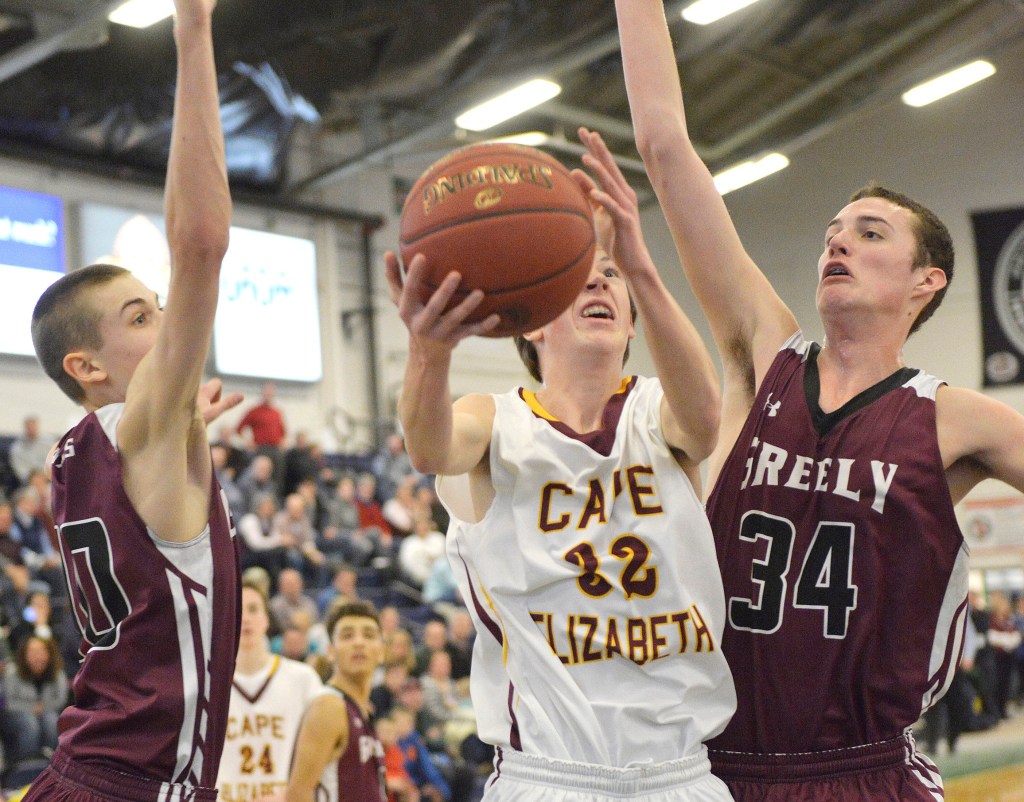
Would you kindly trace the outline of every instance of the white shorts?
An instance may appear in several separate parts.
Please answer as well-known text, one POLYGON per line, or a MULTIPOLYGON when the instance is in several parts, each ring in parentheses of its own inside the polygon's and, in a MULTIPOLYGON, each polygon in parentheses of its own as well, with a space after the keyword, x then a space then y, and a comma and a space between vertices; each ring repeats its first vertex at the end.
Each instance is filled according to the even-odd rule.
POLYGON ((701 747, 700 753, 673 761, 638 767, 619 768, 557 760, 498 748, 495 758, 495 769, 486 786, 482 802, 531 802, 542 799, 546 802, 613 802, 617 800, 641 800, 645 802, 732 802, 733 798, 723 782, 710 773, 710 763, 705 748, 701 747))

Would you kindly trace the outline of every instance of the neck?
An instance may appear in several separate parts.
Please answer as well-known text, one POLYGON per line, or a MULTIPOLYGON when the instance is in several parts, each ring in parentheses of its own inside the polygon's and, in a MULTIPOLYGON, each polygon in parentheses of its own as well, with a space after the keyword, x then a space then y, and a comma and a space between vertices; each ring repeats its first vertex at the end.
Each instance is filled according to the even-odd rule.
POLYGON ((372 688, 372 674, 364 677, 347 676, 335 671, 327 683, 346 694, 359 704, 364 710, 368 709, 370 704, 370 695, 372 688))
POLYGON ((265 641, 249 647, 241 646, 238 652, 236 662, 236 672, 247 675, 254 674, 265 668, 270 662, 273 656, 267 647, 265 641))
POLYGON ((818 358, 818 367, 820 387, 819 404, 823 411, 828 412, 838 408, 861 392, 879 382, 904 366, 901 344, 890 341, 862 341, 826 338, 818 358))
POLYGON ((561 371, 553 374, 553 378, 546 380, 543 387, 537 392, 537 398, 546 410, 575 431, 582 434, 601 428, 603 413, 608 401, 621 387, 623 377, 620 369, 613 370, 587 371, 561 371))

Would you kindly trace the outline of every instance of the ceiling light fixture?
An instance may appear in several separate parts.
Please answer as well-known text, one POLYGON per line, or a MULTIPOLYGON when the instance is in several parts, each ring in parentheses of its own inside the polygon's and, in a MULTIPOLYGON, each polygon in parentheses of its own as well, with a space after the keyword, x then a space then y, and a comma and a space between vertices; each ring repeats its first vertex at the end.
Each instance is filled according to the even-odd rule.
POLYGON ((991 76, 996 72, 995 67, 989 62, 982 60, 978 60, 925 82, 909 90, 902 95, 903 102, 911 106, 920 107, 935 101, 991 76))
POLYGON ((129 0, 108 15, 108 19, 114 23, 137 28, 145 28, 155 24, 174 14, 174 6, 172 0, 129 0))
POLYGON ((489 141, 501 143, 515 144, 533 147, 539 147, 547 144, 550 139, 549 135, 540 131, 533 131, 497 138, 489 141))
POLYGON ((733 13, 752 4, 758 0, 698 0, 682 10, 682 17, 689 22, 700 25, 707 25, 733 13))
POLYGON ((483 131, 526 111, 556 96, 562 91, 558 84, 542 79, 534 79, 477 106, 458 116, 455 120, 456 125, 464 129, 475 131, 483 131))
POLYGON ((759 159, 741 163, 725 170, 714 176, 715 186, 722 195, 757 181, 767 176, 786 168, 790 163, 787 157, 779 153, 771 153, 759 159))

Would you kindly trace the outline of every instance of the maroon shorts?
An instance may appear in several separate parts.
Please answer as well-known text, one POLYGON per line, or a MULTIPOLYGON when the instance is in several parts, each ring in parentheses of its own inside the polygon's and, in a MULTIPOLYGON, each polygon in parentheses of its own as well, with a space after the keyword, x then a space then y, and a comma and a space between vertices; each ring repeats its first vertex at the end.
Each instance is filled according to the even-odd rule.
POLYGON ((726 783, 736 802, 936 802, 944 797, 942 782, 938 770, 930 760, 917 752, 912 735, 908 733, 888 741, 856 747, 828 751, 791 754, 758 754, 709 750, 713 773, 726 783))
POLYGON ((217 789, 191 786, 174 783, 166 783, 125 773, 100 766, 72 761, 59 750, 54 755, 50 764, 33 783, 21 802, 216 802, 217 789))

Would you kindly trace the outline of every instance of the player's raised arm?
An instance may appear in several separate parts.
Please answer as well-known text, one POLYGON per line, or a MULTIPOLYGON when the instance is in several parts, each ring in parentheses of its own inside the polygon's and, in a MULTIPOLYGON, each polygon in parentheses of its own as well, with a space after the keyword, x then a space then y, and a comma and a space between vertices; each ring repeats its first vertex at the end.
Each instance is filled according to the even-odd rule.
POLYGON ((650 333, 648 345, 665 393, 662 411, 663 433, 671 446, 683 452, 695 465, 709 455, 716 444, 720 411, 718 379, 711 357, 698 333, 664 284, 646 246, 640 224, 637 196, 622 174, 600 135, 581 128, 578 134, 590 153, 584 154, 584 163, 598 177, 599 189, 582 174, 577 174, 580 182, 599 205, 596 215, 599 240, 625 275, 645 326, 650 333))
POLYGON ((128 430, 142 433, 149 440, 168 429, 179 435, 191 422, 210 340, 217 303, 220 265, 227 248, 231 211, 220 117, 211 28, 215 0, 175 0, 176 13, 174 27, 177 50, 177 87, 165 190, 165 220, 171 259, 171 276, 163 323, 154 347, 141 364, 129 388, 126 416, 141 413, 140 426, 128 430))
POLYGON ((465 473, 478 465, 487 453, 494 410, 490 397, 472 395, 462 399, 453 407, 449 385, 449 374, 453 349, 465 337, 490 331, 498 322, 498 315, 492 315, 479 323, 465 324, 465 319, 479 304, 483 296, 479 290, 475 290, 448 312, 444 311, 458 286, 460 277, 454 273, 449 274, 425 304, 420 301, 418 292, 425 261, 421 255, 411 259, 404 282, 401 277, 397 256, 390 252, 385 254, 387 278, 392 298, 409 333, 409 352, 398 410, 409 455, 414 467, 421 472, 448 475, 465 473))
POLYGON ((662 0, 615 0, 626 84, 639 151, 665 214, 691 286, 708 317, 727 370, 732 367, 755 370, 758 381, 783 341, 798 328, 794 318, 744 249, 712 177, 689 140, 678 71, 662 0))

